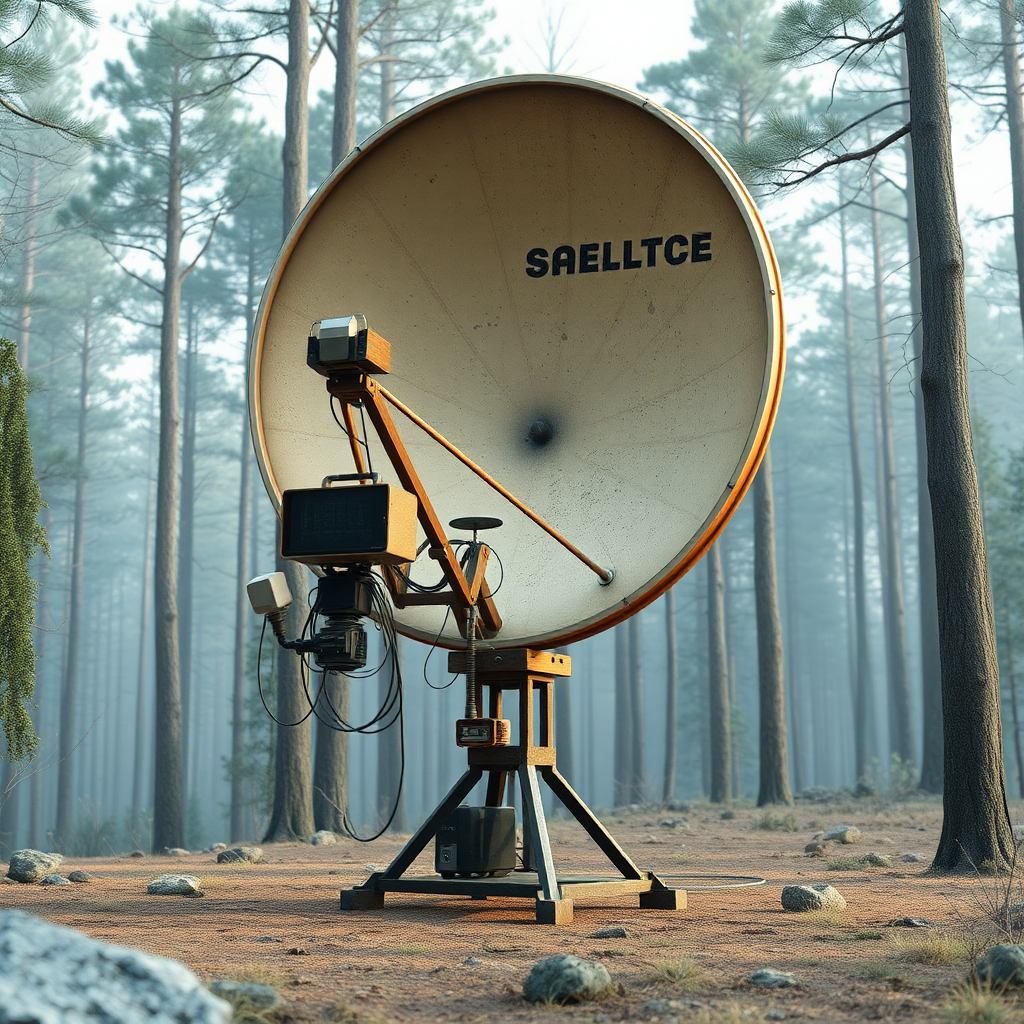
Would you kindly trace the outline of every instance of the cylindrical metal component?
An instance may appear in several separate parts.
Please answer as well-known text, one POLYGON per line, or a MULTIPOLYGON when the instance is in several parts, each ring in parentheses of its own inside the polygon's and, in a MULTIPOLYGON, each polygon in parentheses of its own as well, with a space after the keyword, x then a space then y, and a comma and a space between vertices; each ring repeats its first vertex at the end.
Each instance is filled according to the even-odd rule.
POLYGON ((474 719, 479 717, 479 699, 477 691, 476 672, 476 657, 477 621, 478 611, 475 603, 469 610, 467 634, 466 692, 466 719, 474 719))

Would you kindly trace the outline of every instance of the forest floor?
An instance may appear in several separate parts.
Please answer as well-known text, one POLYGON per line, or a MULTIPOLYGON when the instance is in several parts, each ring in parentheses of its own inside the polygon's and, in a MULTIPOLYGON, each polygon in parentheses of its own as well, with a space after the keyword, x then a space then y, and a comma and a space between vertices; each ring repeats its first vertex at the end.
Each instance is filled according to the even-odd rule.
MULTIPOLYGON (((403 837, 389 837, 367 846, 344 840, 333 846, 265 845, 266 863, 244 867, 215 864, 215 855, 67 860, 61 870, 86 869, 95 880, 66 887, 0 885, 0 906, 21 908, 104 940, 179 959, 205 979, 224 977, 273 983, 287 1000, 287 1010, 269 1016, 274 1021, 342 1021, 365 1024, 399 1021, 643 1021, 720 1022, 797 1019, 832 1021, 959 1021, 1003 1019, 967 1015, 960 990, 975 957, 1001 937, 988 911, 1006 897, 1007 880, 927 875, 939 835, 942 811, 937 801, 882 802, 852 799, 766 811, 739 806, 724 820, 721 808, 698 804, 686 812, 644 808, 604 817, 613 834, 640 865, 666 874, 671 885, 687 886, 679 874, 761 875, 764 887, 690 892, 688 909, 679 912, 639 911, 635 897, 576 902, 573 924, 560 928, 535 924, 532 901, 390 895, 383 911, 340 912, 339 888, 358 883, 398 851, 403 837), (604 962, 619 993, 599 1003, 562 1007, 532 1006, 522 998, 523 980, 536 960, 566 952, 604 962), (842 913, 787 913, 780 904, 784 884, 834 884, 849 904, 842 913), (162 873, 186 873, 202 878, 204 899, 147 896, 145 883, 162 873), (864 837, 857 845, 828 844, 827 858, 804 854, 814 833, 840 823, 857 825, 864 837), (793 972, 800 985, 784 990, 757 989, 748 976, 763 966, 793 972), (893 867, 858 867, 850 859, 873 851, 890 859, 893 867), (889 923, 906 915, 934 922, 927 930, 892 927, 889 923), (592 932, 617 926, 626 928, 627 938, 599 940, 592 932), (907 852, 921 855, 918 863, 901 862, 907 852)), ((601 870, 601 857, 575 823, 556 819, 550 824, 556 865, 568 872, 601 870)), ((1009 1020, 1024 1020, 1024 1004, 1007 998, 1009 1020)), ((425 854, 413 870, 433 870, 425 854)), ((689 885, 714 884, 710 879, 692 878, 689 885)))

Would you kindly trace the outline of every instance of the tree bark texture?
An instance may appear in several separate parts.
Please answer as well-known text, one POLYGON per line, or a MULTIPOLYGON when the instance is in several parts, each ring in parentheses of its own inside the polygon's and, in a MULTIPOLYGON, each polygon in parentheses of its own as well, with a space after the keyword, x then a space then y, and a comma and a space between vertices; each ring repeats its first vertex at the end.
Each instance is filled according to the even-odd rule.
POLYGON ((674 798, 675 781, 677 769, 678 703, 678 645, 676 627, 676 606, 674 589, 670 588, 664 597, 666 633, 666 658, 665 751, 663 772, 662 801, 667 804, 674 798))
POLYGON ((359 67, 358 54, 359 31, 358 26, 358 0, 338 0, 336 23, 336 68, 334 92, 334 107, 332 131, 332 166, 337 166, 354 148, 356 141, 356 105, 359 67))
POLYGON ((137 828, 143 809, 143 781, 145 774, 147 698, 148 690, 148 646, 149 638, 152 544, 153 536, 150 523, 153 491, 152 473, 153 469, 151 453, 149 469, 150 479, 147 480, 144 518, 143 569, 140 584, 140 623, 137 668, 134 745, 131 811, 132 829, 137 828))
POLYGON ((928 452, 928 478, 935 537, 944 734, 943 827, 932 868, 953 871, 972 871, 984 864, 1006 865, 1015 853, 1006 799, 1001 734, 999 676, 992 603, 973 451, 969 407, 963 253, 956 208, 945 63, 938 0, 905 0, 904 17, 910 96, 916 208, 921 245, 923 360, 921 377, 928 452))
POLYGON ((905 611, 902 572, 902 553, 899 529, 899 509, 896 482, 894 433, 891 395, 889 390, 888 321, 886 302, 879 203, 876 172, 870 171, 873 278, 877 341, 878 402, 880 435, 881 531, 884 536, 886 559, 882 580, 886 658, 889 689, 889 748, 907 764, 914 761, 909 678, 908 674, 905 631, 905 611))
POLYGON ((866 779, 870 758, 870 695, 871 691, 870 656, 867 616, 865 535, 863 470, 860 447, 856 384, 856 368, 851 296, 849 282, 845 206, 845 197, 840 193, 840 223, 846 400, 853 510, 853 565, 855 646, 853 692, 853 718, 855 775, 858 780, 866 779))
POLYGON ((177 586, 179 654, 181 669, 183 755, 184 773, 184 794, 188 795, 192 788, 191 780, 195 741, 195 726, 193 711, 193 674, 192 670, 194 549, 195 544, 196 458, 196 429, 197 399, 196 390, 198 325, 195 304, 190 301, 187 308, 184 393, 182 397, 182 414, 179 519, 178 579, 177 586))
POLYGON ((629 633, 631 725, 632 736, 631 745, 631 763, 630 786, 632 803, 645 803, 646 797, 644 726, 643 661, 643 648, 640 615, 636 614, 628 621, 629 633))
POLYGON ((731 798, 731 739, 727 652, 725 635, 724 594, 724 583, 721 564, 720 546, 717 542, 711 546, 705 558, 707 581, 708 621, 708 654, 709 732, 711 752, 711 778, 710 799, 712 803, 729 803, 731 798))
MULTIPOLYGON (((914 169, 911 137, 904 139, 906 182, 908 255, 910 290, 911 343, 918 378, 914 393, 918 530, 918 557, 922 703, 923 719, 920 788, 929 794, 942 792, 943 759, 941 674, 937 602, 936 594, 934 537, 927 476, 927 445, 920 378, 922 355, 920 255, 914 191, 914 169)), ((904 83, 906 87, 906 63, 904 50, 902 65, 904 83)))
POLYGON ((76 466, 68 605, 68 623, 60 706, 56 819, 54 840, 59 849, 68 849, 73 830, 73 790, 80 759, 75 759, 77 696, 81 647, 82 591, 85 539, 86 466, 88 443, 89 364, 91 341, 91 325, 90 310, 87 303, 80 354, 76 466))
POLYGON ((630 676, 630 635, 628 623, 621 623, 614 628, 615 658, 615 713, 614 746, 613 802, 616 807, 627 806, 632 800, 630 788, 632 775, 632 743, 633 737, 632 716, 633 712, 630 676))
POLYGON ((168 181, 160 360, 160 399, 154 577, 154 603, 156 626, 156 681, 154 763, 153 852, 184 845, 182 717, 177 598, 178 440, 179 416, 178 379, 178 327, 181 310, 180 248, 182 237, 181 208, 182 174, 180 155, 181 141, 181 100, 172 102, 168 157, 169 177, 168 181))
MULTIPOLYGON (((792 777, 797 793, 805 788, 805 734, 803 726, 803 709, 800 697, 799 634, 799 614, 797 597, 795 547, 792 528, 792 514, 793 504, 790 497, 788 466, 784 475, 784 547, 785 569, 786 635, 786 653, 783 663, 784 679, 788 679, 788 706, 790 725, 789 735, 792 751, 792 777)), ((757 477, 766 471, 763 461, 757 477)), ((755 573, 755 596, 758 583, 755 573)), ((770 488, 771 481, 770 476, 766 481, 770 488)), ((768 451, 766 459, 772 454, 768 451)))
MULTIPOLYGON (((277 717, 281 722, 297 724, 277 727, 276 733, 274 794, 271 817, 265 836, 265 841, 282 841, 307 838, 313 831, 311 752, 311 732, 308 703, 302 683, 300 658, 292 652, 280 651, 278 659, 277 717)), ((308 49, 309 11, 307 0, 289 0, 287 78, 283 159, 283 232, 286 237, 305 203, 308 184, 308 96, 310 61, 308 49)), ((275 568, 285 574, 293 599, 286 618, 287 635, 294 638, 300 634, 307 612, 307 574, 300 565, 281 558, 278 553, 275 568)))
POLYGON ((771 453, 769 449, 754 481, 755 518, 754 569, 755 588, 762 590, 756 601, 759 696, 759 779, 758 806, 792 803, 789 775, 785 705, 784 656, 776 571, 775 520, 771 468, 771 453))

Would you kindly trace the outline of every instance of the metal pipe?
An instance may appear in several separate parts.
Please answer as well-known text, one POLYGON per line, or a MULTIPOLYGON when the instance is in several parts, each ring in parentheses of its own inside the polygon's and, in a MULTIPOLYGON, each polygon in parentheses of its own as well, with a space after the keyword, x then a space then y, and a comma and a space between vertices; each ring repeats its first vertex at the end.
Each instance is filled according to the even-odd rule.
POLYGON ((591 559, 518 499, 421 418, 374 380, 373 384, 385 399, 447 450, 491 487, 522 512, 594 572, 598 575, 604 585, 610 584, 616 574, 613 569, 603 567, 591 559))

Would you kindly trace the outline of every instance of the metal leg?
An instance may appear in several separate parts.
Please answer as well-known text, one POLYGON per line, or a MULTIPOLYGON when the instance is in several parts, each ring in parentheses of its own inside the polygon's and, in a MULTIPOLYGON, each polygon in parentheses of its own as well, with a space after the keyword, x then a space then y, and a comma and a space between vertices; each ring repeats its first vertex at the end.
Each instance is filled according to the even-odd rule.
POLYGON ((641 879, 644 875, 568 783, 553 766, 543 766, 540 770, 549 787, 562 803, 572 814, 612 863, 626 878, 641 879))
POLYGON ((472 765, 464 774, 431 815, 411 838, 382 875, 382 879, 395 879, 400 877, 448 819, 452 812, 469 793, 484 774, 481 768, 472 765))
POLYGON ((524 813, 524 834, 529 830, 541 891, 545 900, 558 900, 560 896, 549 840, 536 770, 533 765, 521 764, 518 770, 523 795, 524 813))
POLYGON ((493 770, 488 773, 488 779, 485 802, 487 807, 502 807, 506 782, 506 774, 505 770, 493 770))

